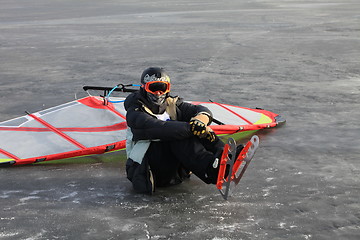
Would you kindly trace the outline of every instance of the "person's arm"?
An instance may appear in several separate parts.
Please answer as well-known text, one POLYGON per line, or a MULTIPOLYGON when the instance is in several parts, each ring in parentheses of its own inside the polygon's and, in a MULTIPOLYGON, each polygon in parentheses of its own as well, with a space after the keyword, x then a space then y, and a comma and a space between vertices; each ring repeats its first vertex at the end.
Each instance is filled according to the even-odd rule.
POLYGON ((193 136, 192 132, 190 130, 189 123, 180 121, 163 121, 156 118, 138 109, 138 110, 132 109, 134 110, 129 109, 126 116, 128 126, 130 127, 134 137, 133 141, 134 140, 152 140, 159 139, 164 141, 168 141, 184 139, 193 136))
POLYGON ((212 114, 210 110, 206 107, 201 105, 194 105, 189 103, 183 102, 182 103, 178 105, 178 106, 182 113, 185 113, 181 116, 186 120, 184 121, 189 121, 190 129, 193 135, 197 136, 201 138, 206 137, 210 134, 211 139, 213 139, 213 134, 212 130, 208 127, 211 124, 212 120, 212 114))
POLYGON ((212 113, 207 107, 200 105, 195 105, 190 103, 184 102, 180 99, 178 106, 182 114, 181 115, 182 121, 190 122, 193 118, 196 118, 201 121, 206 125, 210 125, 212 121, 212 113))

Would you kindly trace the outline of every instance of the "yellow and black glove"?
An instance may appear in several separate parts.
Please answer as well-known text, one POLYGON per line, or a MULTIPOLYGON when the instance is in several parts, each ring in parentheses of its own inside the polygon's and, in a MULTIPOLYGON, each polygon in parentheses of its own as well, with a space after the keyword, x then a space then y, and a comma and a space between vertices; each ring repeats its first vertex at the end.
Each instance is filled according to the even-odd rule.
POLYGON ((210 127, 206 127, 206 132, 204 133, 206 133, 205 137, 208 141, 213 142, 215 141, 216 137, 215 133, 214 132, 210 127))
POLYGON ((212 130, 209 128, 207 128, 207 124, 208 125, 210 121, 210 117, 206 114, 200 113, 199 114, 192 118, 191 119, 189 123, 191 132, 196 136, 201 137, 199 138, 207 137, 208 135, 208 129, 212 130))
POLYGON ((206 127, 205 123, 197 119, 193 118, 189 123, 190 125, 190 129, 194 136, 199 136, 199 137, 205 134, 206 132, 206 127))

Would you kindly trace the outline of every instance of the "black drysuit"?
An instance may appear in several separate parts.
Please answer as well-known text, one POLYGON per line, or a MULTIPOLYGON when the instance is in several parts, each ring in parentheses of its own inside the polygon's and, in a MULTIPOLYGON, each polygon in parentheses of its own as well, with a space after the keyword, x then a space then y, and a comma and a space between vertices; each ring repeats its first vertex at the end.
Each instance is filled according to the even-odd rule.
POLYGON ((193 135, 190 129, 189 120, 201 112, 205 112, 211 115, 210 110, 203 106, 190 104, 177 97, 167 97, 165 107, 171 119, 170 121, 159 120, 154 113, 161 112, 165 110, 160 110, 153 106, 147 100, 144 93, 141 88, 140 91, 130 94, 127 98, 124 104, 127 112, 126 117, 127 123, 133 135, 131 141, 136 144, 140 140, 149 140, 150 144, 140 164, 129 157, 126 165, 127 177, 133 184, 135 191, 143 193, 152 193, 155 186, 166 186, 179 183, 191 172, 207 183, 215 183, 217 174, 211 174, 215 171, 212 165, 216 157, 220 155, 224 145, 222 141, 217 137, 215 141, 211 142, 204 138, 202 139, 193 135))

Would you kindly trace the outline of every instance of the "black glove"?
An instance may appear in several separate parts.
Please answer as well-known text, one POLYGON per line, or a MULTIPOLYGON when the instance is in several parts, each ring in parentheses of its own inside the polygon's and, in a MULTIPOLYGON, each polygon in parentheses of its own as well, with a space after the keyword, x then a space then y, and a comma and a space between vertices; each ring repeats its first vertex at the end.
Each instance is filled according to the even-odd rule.
POLYGON ((205 138, 211 142, 214 142, 216 138, 216 136, 214 132, 211 128, 207 127, 206 130, 206 134, 205 138))
POLYGON ((192 133, 196 136, 200 136, 205 134, 206 132, 206 126, 204 122, 203 124, 203 122, 199 120, 194 118, 195 119, 190 120, 189 125, 190 123, 190 129, 192 133))

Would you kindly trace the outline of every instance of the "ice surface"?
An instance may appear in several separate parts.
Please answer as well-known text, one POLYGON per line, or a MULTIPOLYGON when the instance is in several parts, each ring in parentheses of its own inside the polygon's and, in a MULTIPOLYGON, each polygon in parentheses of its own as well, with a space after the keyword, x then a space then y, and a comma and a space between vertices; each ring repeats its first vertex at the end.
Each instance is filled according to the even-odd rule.
MULTIPOLYGON (((91 158, 91 163, 46 165, 0 168, 1 183, 0 194, 0 239, 231 239, 360 239, 359 177, 360 173, 359 103, 360 83, 360 5, 358 0, 326 1, 268 0, 242 1, 224 0, 145 1, 141 0, 129 1, 116 0, 94 1, 2 0, 0 10, 0 121, 22 116, 25 110, 34 112, 71 101, 75 92, 81 91, 83 85, 97 85, 114 86, 120 83, 138 83, 142 70, 150 66, 163 66, 171 76, 173 94, 195 101, 213 101, 252 108, 261 107, 280 114, 287 119, 286 125, 280 128, 261 132, 261 145, 237 189, 228 201, 224 202, 214 186, 204 184, 195 177, 174 188, 158 189, 154 196, 135 195, 125 175, 124 161, 107 162, 100 158, 91 158)), ((119 153, 119 158, 123 158, 125 153, 119 153)))

